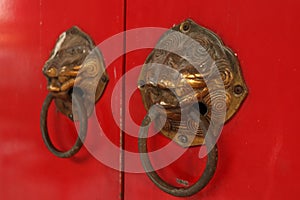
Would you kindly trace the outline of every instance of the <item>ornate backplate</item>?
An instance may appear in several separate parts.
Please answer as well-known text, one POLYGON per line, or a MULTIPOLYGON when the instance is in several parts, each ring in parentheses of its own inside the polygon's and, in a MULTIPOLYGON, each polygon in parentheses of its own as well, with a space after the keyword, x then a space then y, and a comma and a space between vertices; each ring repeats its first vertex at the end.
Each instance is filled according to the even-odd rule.
POLYGON ((43 72, 48 81, 48 89, 55 97, 55 102, 58 110, 71 119, 76 119, 76 116, 73 116, 72 107, 72 100, 71 96, 74 84, 84 92, 82 95, 84 99, 84 104, 86 108, 88 117, 90 116, 93 110, 94 102, 98 101, 108 81, 108 76, 105 70, 103 58, 99 50, 95 47, 94 43, 90 37, 76 26, 74 26, 60 35, 52 52, 49 59, 48 59, 43 68, 43 72))
POLYGON ((139 88, 143 98, 143 103, 148 111, 152 105, 159 105, 163 108, 165 115, 155 118, 155 125, 161 128, 162 133, 184 147, 204 144, 204 138, 208 127, 212 122, 212 107, 216 108, 218 112, 225 112, 224 123, 230 119, 236 112, 247 95, 248 91, 242 75, 237 57, 229 48, 225 46, 221 40, 216 34, 189 19, 175 26, 161 37, 155 48, 148 57, 142 69, 139 79, 139 88), (187 113, 194 111, 200 112, 198 121, 190 117, 187 113), (223 97, 225 104, 214 100, 219 98, 219 95, 223 97), (183 82, 193 89, 193 92, 187 90, 183 82), (185 108, 189 108, 189 112, 185 112, 185 108), (176 134, 180 128, 180 134, 176 134), (178 75, 172 71, 177 71, 178 75), (191 99, 196 99, 196 102, 191 99), (183 117, 182 115, 188 115, 183 117))

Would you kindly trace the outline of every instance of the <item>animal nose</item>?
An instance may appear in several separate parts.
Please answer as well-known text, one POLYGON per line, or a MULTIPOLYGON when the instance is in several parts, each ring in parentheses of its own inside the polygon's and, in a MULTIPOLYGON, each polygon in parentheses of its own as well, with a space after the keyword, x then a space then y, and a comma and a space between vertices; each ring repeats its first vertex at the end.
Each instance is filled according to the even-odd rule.
POLYGON ((57 69, 53 67, 51 67, 49 68, 44 70, 44 73, 49 77, 57 77, 58 76, 57 69))

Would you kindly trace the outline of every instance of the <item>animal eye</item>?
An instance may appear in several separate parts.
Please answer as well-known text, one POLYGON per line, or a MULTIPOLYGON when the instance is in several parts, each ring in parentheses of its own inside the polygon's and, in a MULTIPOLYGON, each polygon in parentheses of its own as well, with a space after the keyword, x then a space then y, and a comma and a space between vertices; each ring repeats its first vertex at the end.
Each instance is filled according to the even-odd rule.
POLYGON ((81 46, 77 46, 79 47, 76 47, 76 53, 83 53, 83 48, 81 46))
POLYGON ((71 48, 69 48, 65 50, 66 54, 70 55, 74 55, 75 54, 75 50, 72 46, 71 48))

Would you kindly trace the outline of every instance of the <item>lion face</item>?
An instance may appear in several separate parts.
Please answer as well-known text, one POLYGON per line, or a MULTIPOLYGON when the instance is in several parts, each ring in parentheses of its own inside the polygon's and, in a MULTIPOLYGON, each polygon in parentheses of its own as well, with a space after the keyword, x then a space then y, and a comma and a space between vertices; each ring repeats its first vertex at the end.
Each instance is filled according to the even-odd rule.
POLYGON ((158 105, 162 108, 160 117, 156 118, 155 123, 158 127, 162 127, 161 132, 165 135, 184 147, 204 144, 204 137, 210 124, 215 123, 224 123, 230 119, 237 110, 247 94, 247 88, 243 79, 236 56, 223 43, 215 34, 207 29, 200 26, 191 20, 187 20, 182 23, 174 27, 163 36, 158 43, 155 48, 148 57, 142 69, 139 79, 139 86, 145 107, 148 111, 154 105, 158 105))
POLYGON ((48 90, 56 97, 55 100, 56 105, 61 112, 73 120, 74 118, 72 110, 72 101, 71 96, 75 83, 83 92, 84 104, 85 104, 88 115, 90 115, 93 107, 89 103, 97 101, 100 97, 105 87, 108 80, 108 77, 105 71, 104 62, 101 53, 95 46, 93 42, 89 36, 78 28, 74 26, 60 35, 50 57, 45 64, 43 68, 43 72, 48 81, 48 90))

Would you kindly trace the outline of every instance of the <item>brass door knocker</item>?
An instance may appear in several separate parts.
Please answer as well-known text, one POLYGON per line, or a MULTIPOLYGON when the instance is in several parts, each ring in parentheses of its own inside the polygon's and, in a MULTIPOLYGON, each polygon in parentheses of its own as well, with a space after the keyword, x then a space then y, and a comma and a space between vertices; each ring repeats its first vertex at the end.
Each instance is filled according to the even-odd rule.
POLYGON ((82 146, 87 133, 87 118, 93 113, 93 106, 91 106, 90 102, 97 102, 100 98, 108 81, 108 76, 105 70, 104 63, 101 53, 95 46, 91 38, 77 27, 74 26, 61 34, 49 58, 43 68, 43 73, 49 82, 47 88, 49 92, 43 104, 40 119, 40 125, 43 139, 48 149, 55 155, 62 158, 70 157, 76 154, 82 146), (72 148, 64 152, 57 149, 53 144, 48 133, 47 122, 47 113, 52 100, 54 100, 58 111, 59 111, 73 121, 79 121, 80 125, 78 137, 72 148), (93 90, 89 89, 94 85, 98 87, 93 90))
POLYGON ((196 193, 202 189, 209 183, 215 172, 217 164, 217 151, 216 140, 218 135, 219 127, 229 120, 236 112, 247 95, 248 91, 244 81, 236 55, 227 47, 216 34, 189 19, 175 26, 161 37, 155 48, 148 57, 142 69, 138 83, 145 107, 148 112, 142 123, 139 134, 139 149, 143 166, 149 178, 162 190, 175 196, 190 196, 196 193), (160 127, 160 132, 164 135, 185 148, 200 145, 204 145, 208 150, 206 167, 200 179, 194 184, 190 186, 179 188, 171 185, 162 180, 154 170, 147 154, 147 142, 148 126, 154 120, 155 127, 160 127))

